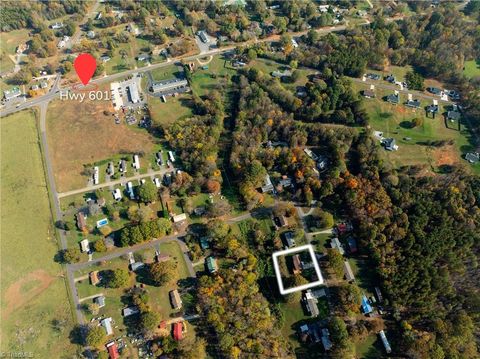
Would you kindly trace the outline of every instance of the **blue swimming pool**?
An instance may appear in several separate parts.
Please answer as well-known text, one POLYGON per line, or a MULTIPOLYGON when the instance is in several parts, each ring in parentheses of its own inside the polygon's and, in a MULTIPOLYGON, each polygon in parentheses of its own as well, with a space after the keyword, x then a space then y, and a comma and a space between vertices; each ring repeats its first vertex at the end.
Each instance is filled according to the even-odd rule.
POLYGON ((102 219, 98 221, 97 222, 97 228, 99 228, 106 225, 107 223, 108 225, 108 220, 109 219, 105 218, 103 219, 102 219))

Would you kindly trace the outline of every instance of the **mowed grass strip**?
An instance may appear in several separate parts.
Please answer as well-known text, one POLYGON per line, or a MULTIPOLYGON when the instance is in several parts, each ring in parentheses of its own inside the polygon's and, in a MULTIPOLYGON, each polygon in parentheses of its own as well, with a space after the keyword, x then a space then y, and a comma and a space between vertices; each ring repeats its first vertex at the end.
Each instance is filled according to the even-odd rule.
POLYGON ((30 112, 21 112, 1 119, 1 240, 0 244, 1 256, 0 274, 1 278, 1 352, 32 352, 37 358, 56 358, 64 356, 72 357, 77 347, 71 345, 68 337, 73 324, 73 320, 61 266, 54 262, 53 258, 58 249, 53 228, 48 196, 34 114, 30 112))

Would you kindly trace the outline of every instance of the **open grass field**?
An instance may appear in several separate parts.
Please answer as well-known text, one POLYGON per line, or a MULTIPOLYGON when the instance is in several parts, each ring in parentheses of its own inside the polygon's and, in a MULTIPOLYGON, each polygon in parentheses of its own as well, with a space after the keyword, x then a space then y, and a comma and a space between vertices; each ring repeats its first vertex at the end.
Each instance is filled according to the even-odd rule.
POLYGON ((463 72, 465 76, 469 78, 480 77, 480 58, 476 60, 466 61, 464 65, 464 70, 463 72))
MULTIPOLYGON (((470 166, 463 158, 466 152, 471 151, 474 147, 470 133, 464 123, 459 126, 458 122, 451 122, 446 120, 443 114, 448 110, 447 106, 440 105, 440 112, 434 119, 426 116, 423 107, 431 103, 427 100, 422 100, 422 109, 411 109, 402 104, 392 105, 381 99, 390 92, 376 89, 377 99, 364 99, 364 106, 370 116, 370 125, 373 130, 383 132, 384 137, 394 137, 399 147, 398 151, 383 151, 383 156, 395 167, 410 165, 426 165, 429 172, 438 171, 441 166, 462 164, 470 167, 475 173, 480 173, 480 165, 470 166), (427 141, 451 141, 441 146, 434 146, 428 145, 427 141), (422 125, 412 128, 411 121, 415 118, 421 119, 422 125)), ((362 84, 352 84, 359 91, 368 87, 362 84)), ((401 96, 401 102, 406 101, 406 96, 401 96)))
POLYGON ((103 114, 104 110, 113 111, 110 101, 94 101, 86 100, 82 103, 72 100, 50 102, 47 115, 47 130, 51 156, 53 161, 56 183, 60 192, 72 189, 84 187, 87 183, 88 177, 82 175, 84 165, 111 158, 115 156, 136 153, 151 153, 155 140, 151 135, 135 126, 129 126, 124 123, 116 125, 112 116, 103 114))
POLYGON ((152 121, 156 126, 167 127, 177 120, 187 118, 192 115, 192 102, 190 94, 184 94, 176 97, 168 97, 166 104, 161 98, 150 96, 147 97, 149 109, 152 121))
POLYGON ((1 169, 2 173, 1 190, 1 276, 1 352, 32 352, 37 358, 73 357, 77 348, 69 343, 68 335, 74 325, 62 268, 52 260, 58 249, 54 235, 50 208, 34 114, 30 112, 20 112, 14 115, 1 119, 1 169))
POLYGON ((193 92, 200 96, 203 96, 211 91, 219 88, 219 86, 226 85, 229 80, 237 71, 231 66, 230 62, 225 60, 223 56, 213 56, 211 57, 203 58, 196 61, 196 69, 192 76, 192 88, 193 92), (209 69, 202 69, 203 66, 207 66, 209 69))

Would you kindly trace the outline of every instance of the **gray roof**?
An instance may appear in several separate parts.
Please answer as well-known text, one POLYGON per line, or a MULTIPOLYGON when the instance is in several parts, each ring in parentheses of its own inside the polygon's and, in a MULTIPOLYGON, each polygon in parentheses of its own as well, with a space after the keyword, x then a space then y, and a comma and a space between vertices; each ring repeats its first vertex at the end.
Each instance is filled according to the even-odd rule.
POLYGON ((100 307, 104 307, 105 305, 105 296, 101 295, 103 296, 99 296, 94 298, 94 302, 100 306, 100 307))
POLYGON ((387 96, 387 101, 391 103, 398 104, 400 100, 400 98, 399 94, 391 94, 387 96))
POLYGON ((478 153, 477 153, 470 152, 466 154, 465 157, 466 160, 472 163, 476 163, 480 161, 480 154, 478 153))
POLYGON ((419 108, 421 106, 421 102, 419 100, 415 99, 416 100, 411 100, 407 101, 406 106, 410 107, 419 108))
POLYGON ((456 111, 448 111, 447 116, 448 119, 459 120, 461 116, 460 112, 456 111))

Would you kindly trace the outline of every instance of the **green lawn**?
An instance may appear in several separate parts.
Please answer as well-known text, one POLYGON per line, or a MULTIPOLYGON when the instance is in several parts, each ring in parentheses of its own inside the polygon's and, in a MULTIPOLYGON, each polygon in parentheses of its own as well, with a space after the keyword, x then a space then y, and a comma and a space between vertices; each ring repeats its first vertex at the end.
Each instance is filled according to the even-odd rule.
POLYGON ((464 72, 463 70, 464 75, 468 77, 468 78, 472 78, 480 76, 480 58, 476 60, 466 61, 464 65, 464 72))
POLYGON ((158 126, 167 127, 177 120, 186 118, 192 115, 192 111, 191 106, 192 102, 190 94, 185 94, 175 97, 167 96, 167 102, 163 102, 161 98, 150 96, 147 97, 148 105, 153 123, 158 126))
MULTIPOLYGON (((434 119, 426 116, 423 108, 432 102, 422 99, 420 109, 411 109, 402 104, 394 105, 385 102, 382 98, 391 92, 376 89, 377 99, 364 99, 364 106, 369 115, 371 128, 375 131, 381 131, 385 137, 395 137, 399 149, 395 151, 382 151, 382 156, 396 167, 408 165, 426 165, 432 171, 438 171, 440 166, 446 164, 468 164, 463 158, 464 154, 474 148, 472 142, 471 135, 464 123, 459 128, 458 123, 452 123, 445 120, 443 115, 449 108, 441 104, 439 113, 434 119), (452 141, 452 145, 436 147, 429 145, 426 141, 452 141), (411 121, 415 118, 419 118, 423 122, 419 127, 411 128, 411 121)), ((352 87, 358 91, 368 88, 363 84, 353 83, 352 87)), ((480 173, 480 165, 470 166, 474 172, 480 173)), ((401 101, 406 102, 406 96, 402 95, 401 101)))
POLYGON ((1 352, 32 352, 38 357, 75 357, 76 346, 71 345, 68 336, 74 324, 62 269, 53 259, 58 250, 54 232, 35 119, 33 112, 20 112, 14 115, 1 119, 1 169, 2 173, 1 190, 1 262, 1 310, 2 314, 1 327, 2 337, 1 352))
POLYGON ((374 333, 366 337, 363 341, 355 343, 355 350, 358 358, 363 359, 374 359, 382 357, 381 344, 379 344, 379 339, 377 342, 378 336, 374 333))
POLYGON ((192 89, 194 93, 200 96, 203 96, 213 90, 218 89, 224 84, 230 80, 226 79, 236 73, 235 69, 231 67, 230 62, 225 60, 222 56, 214 56, 208 63, 209 58, 201 59, 202 63, 208 62, 206 65, 208 69, 203 70, 201 65, 197 62, 195 63, 197 67, 192 75, 192 89))
POLYGON ((154 81, 162 81, 170 79, 177 77, 178 78, 183 76, 183 69, 179 66, 173 65, 172 63, 172 65, 164 67, 159 68, 151 71, 150 72, 154 81))

